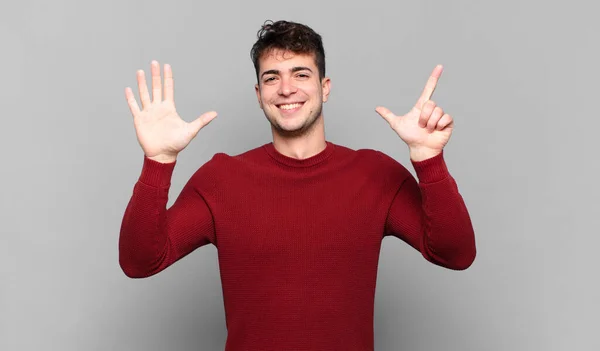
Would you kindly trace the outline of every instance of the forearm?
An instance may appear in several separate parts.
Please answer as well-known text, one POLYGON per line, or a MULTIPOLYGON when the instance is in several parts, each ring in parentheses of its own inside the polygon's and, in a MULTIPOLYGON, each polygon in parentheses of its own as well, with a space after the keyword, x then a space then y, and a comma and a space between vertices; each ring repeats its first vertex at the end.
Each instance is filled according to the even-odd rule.
POLYGON ((166 209, 171 176, 175 164, 161 164, 145 158, 141 175, 134 187, 133 193, 125 211, 121 226, 119 241, 119 262, 125 274, 131 277, 145 277, 154 274, 163 269, 169 263, 165 261, 167 252, 166 209))
POLYGON ((386 235, 393 235, 403 240, 420 252, 429 261, 447 268, 460 270, 468 268, 475 258, 475 246, 474 233, 466 206, 455 182, 449 173, 443 158, 443 152, 420 161, 411 160, 416 172, 418 180, 407 171, 401 183, 390 206, 386 223, 386 235))
POLYGON ((419 161, 411 160, 416 171, 422 200, 422 227, 423 233, 420 251, 428 259, 442 266, 453 269, 467 269, 475 259, 476 251, 474 232, 468 211, 454 178, 449 173, 443 158, 443 153, 419 161))

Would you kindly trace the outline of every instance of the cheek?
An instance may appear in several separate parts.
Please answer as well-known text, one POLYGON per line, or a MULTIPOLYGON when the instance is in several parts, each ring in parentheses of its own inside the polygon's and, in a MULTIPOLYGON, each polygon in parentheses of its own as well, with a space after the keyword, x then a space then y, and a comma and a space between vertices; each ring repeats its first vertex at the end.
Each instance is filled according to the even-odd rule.
POLYGON ((261 97, 264 104, 274 104, 277 98, 277 95, 275 94, 271 94, 270 92, 266 91, 264 91, 261 97))

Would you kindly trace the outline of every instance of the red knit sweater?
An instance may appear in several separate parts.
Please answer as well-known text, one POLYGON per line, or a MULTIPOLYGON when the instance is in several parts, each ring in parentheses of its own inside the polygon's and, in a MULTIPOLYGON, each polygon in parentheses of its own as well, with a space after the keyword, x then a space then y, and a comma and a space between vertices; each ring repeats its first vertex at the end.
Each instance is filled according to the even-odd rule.
POLYGON ((474 233, 468 212, 454 180, 449 174, 442 154, 421 162, 412 162, 419 182, 402 165, 383 153, 372 150, 354 150, 328 142, 326 149, 311 158, 299 160, 281 155, 270 143, 236 156, 218 153, 193 175, 171 207, 166 208, 171 177, 175 163, 163 164, 145 158, 140 176, 124 215, 119 244, 121 266, 126 275, 133 278, 147 277, 158 273, 199 247, 211 243, 217 247, 228 334, 225 351, 312 350, 366 351, 374 348, 373 316, 377 267, 382 240, 385 235, 396 236, 415 248, 429 261, 450 269, 462 270, 470 266, 476 256, 474 233))

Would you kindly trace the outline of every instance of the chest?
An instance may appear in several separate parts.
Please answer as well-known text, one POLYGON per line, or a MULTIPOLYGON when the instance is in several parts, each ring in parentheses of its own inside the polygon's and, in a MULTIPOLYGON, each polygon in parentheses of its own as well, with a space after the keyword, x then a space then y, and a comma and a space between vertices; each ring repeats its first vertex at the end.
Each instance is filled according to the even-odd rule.
POLYGON ((263 186, 233 192, 237 198, 232 201, 228 201, 226 206, 216 206, 214 216, 218 251, 229 256, 241 256, 266 260, 279 260, 300 255, 318 260, 325 259, 334 251, 348 259, 359 257, 366 252, 378 251, 384 227, 387 210, 385 202, 378 192, 361 183, 354 184, 340 184, 324 187, 317 184, 299 184, 282 191, 276 187, 263 186))

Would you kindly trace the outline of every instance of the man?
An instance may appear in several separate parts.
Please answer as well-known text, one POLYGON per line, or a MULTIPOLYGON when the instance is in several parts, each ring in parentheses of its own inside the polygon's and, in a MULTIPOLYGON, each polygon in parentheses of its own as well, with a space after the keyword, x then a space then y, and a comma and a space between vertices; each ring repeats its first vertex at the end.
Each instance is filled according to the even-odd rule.
POLYGON ((199 247, 210 243, 217 246, 228 333, 225 350, 374 350, 373 317, 376 276, 381 242, 384 236, 393 235, 405 241, 433 263, 453 270, 464 270, 472 264, 476 250, 473 230, 465 204, 444 162, 443 151, 453 129, 453 119, 430 99, 442 70, 441 65, 435 68, 415 106, 405 116, 397 116, 381 106, 376 110, 408 146, 418 182, 405 167, 381 152, 373 150, 354 150, 325 141, 322 105, 329 97, 330 79, 325 76, 325 59, 321 37, 307 26, 291 22, 267 22, 259 32, 251 53, 257 74, 256 97, 271 126, 274 141, 233 157, 220 152, 199 168, 184 187, 172 207, 166 208, 171 177, 178 155, 203 127, 216 117, 216 112, 207 112, 191 123, 183 122, 174 108, 172 67, 164 64, 164 88, 161 81, 159 63, 152 61, 152 100, 149 94, 143 71, 138 71, 138 82, 142 108, 138 106, 131 89, 126 88, 126 97, 133 116, 137 137, 145 155, 142 170, 123 218, 120 240, 120 264, 126 275, 133 278, 148 277, 161 271, 199 247))

